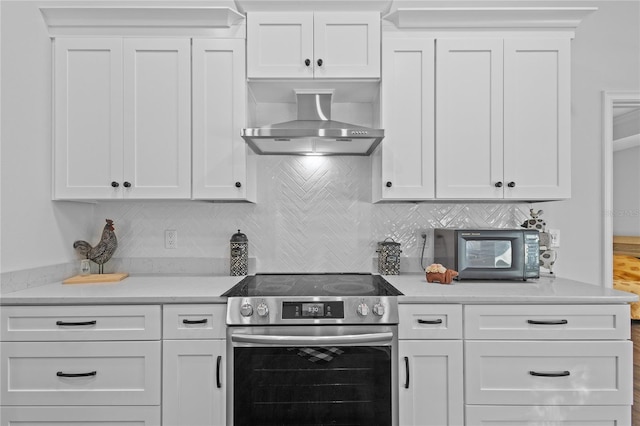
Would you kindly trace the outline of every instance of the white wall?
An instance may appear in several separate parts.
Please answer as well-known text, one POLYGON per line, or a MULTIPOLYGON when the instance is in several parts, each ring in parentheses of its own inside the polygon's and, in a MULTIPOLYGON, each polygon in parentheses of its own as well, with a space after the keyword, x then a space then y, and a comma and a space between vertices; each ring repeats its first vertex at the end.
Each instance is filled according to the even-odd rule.
POLYGON ((0 225, 2 229, 0 269, 4 272, 64 263, 74 258, 72 244, 76 237, 86 234, 88 224, 93 223, 93 205, 85 204, 51 202, 51 136, 52 132, 51 103, 51 43, 43 20, 35 2, 1 1, 1 9, 1 115, 1 156, 2 164, 0 225))
POLYGON ((630 236, 640 236, 640 147, 636 147, 614 152, 613 158, 613 235, 630 236))
POLYGON ((599 10, 586 18, 578 28, 572 47, 572 200, 551 203, 542 206, 547 214, 547 223, 553 223, 554 228, 560 229, 562 246, 556 264, 557 275, 601 285, 603 274, 602 266, 603 246, 602 224, 603 220, 602 133, 602 111, 601 98, 603 90, 640 90, 640 1, 602 1, 597 2, 571 2, 572 5, 598 6, 599 10))

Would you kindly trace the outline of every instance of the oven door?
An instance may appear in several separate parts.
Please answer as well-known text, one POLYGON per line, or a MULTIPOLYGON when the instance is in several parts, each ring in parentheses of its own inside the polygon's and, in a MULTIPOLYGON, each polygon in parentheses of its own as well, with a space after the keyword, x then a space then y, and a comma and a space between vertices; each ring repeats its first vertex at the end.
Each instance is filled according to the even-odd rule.
POLYGON ((397 326, 310 326, 228 327, 228 358, 227 425, 326 425, 330 424, 351 425, 397 425, 397 326))

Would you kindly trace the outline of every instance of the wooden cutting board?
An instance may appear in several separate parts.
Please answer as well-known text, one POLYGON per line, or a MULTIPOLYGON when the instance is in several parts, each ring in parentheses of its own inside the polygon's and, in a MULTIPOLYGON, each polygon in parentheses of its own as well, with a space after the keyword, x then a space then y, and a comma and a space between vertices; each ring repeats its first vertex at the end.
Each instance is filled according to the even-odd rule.
POLYGON ((78 275, 72 277, 64 280, 62 284, 74 284, 95 283, 114 282, 118 282, 123 280, 130 274, 126 273, 111 273, 109 274, 100 274, 78 275))

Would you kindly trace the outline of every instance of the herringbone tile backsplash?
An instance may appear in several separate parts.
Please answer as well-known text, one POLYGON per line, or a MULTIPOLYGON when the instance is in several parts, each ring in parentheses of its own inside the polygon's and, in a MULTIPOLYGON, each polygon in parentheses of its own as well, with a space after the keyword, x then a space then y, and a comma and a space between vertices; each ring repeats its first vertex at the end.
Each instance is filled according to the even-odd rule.
POLYGON ((419 272, 422 243, 417 230, 429 229, 424 263, 430 263, 432 258, 432 229, 438 227, 516 227, 528 217, 529 204, 457 203, 371 203, 371 182, 370 159, 366 157, 315 157, 267 156, 258 158, 257 204, 184 201, 117 202, 101 203, 96 207, 96 233, 91 237, 97 241, 105 218, 114 219, 119 246, 112 262, 151 259, 149 269, 157 268, 158 260, 166 259, 162 272, 170 272, 172 262, 182 259, 193 264, 194 258, 207 262, 210 258, 213 273, 227 274, 223 261, 229 257, 229 239, 238 229, 247 234, 249 240, 250 272, 376 272, 376 243, 389 237, 400 243, 402 250, 402 271, 419 272), (178 249, 164 249, 164 232, 167 228, 178 230, 178 249))

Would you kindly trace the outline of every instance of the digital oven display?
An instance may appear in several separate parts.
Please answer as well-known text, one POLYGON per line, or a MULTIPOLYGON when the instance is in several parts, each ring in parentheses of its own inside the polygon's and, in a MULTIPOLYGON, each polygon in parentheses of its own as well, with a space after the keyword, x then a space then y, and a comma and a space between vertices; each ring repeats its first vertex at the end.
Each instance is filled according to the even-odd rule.
POLYGON ((314 319, 318 318, 335 319, 344 319, 344 306, 342 301, 336 301, 334 302, 283 302, 282 313, 282 319, 314 319))

